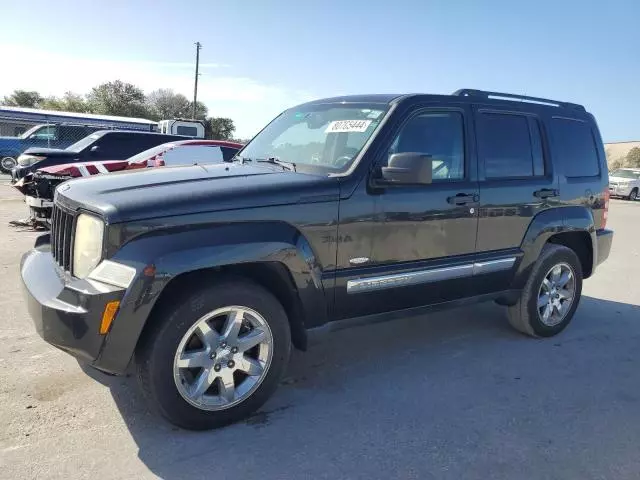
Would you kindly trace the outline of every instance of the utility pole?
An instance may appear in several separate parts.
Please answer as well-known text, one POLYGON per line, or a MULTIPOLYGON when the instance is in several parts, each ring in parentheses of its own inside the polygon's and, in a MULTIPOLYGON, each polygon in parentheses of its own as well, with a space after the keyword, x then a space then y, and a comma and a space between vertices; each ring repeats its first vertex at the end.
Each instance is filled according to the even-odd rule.
POLYGON ((197 102, 197 91, 198 87, 199 69, 199 53, 202 46, 200 42, 196 42, 196 58, 195 77, 194 90, 193 111, 192 118, 196 120, 197 102))

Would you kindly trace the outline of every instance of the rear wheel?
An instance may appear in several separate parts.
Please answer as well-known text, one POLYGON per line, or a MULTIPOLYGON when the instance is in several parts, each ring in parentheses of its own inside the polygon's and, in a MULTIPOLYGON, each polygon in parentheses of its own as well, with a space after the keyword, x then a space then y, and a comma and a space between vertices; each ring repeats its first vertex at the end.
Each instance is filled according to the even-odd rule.
POLYGON ((156 322, 136 353, 138 376, 143 392, 153 406, 171 422, 184 428, 200 430, 224 426, 246 417, 261 406, 275 390, 287 366, 291 343, 288 319, 284 310, 276 298, 260 286, 245 281, 228 281, 201 290, 191 295, 182 303, 159 317, 149 320, 156 322))
POLYGON ((5 155, 7 156, 2 156, 0 159, 0 170, 4 172, 9 172, 16 166, 17 162, 15 157, 13 156, 5 155))
POLYGON ((580 261, 574 251, 562 245, 547 244, 533 268, 530 276, 516 304, 508 308, 509 321, 514 328, 521 332, 534 337, 549 337, 557 334, 567 327, 573 317, 581 296, 582 282, 582 270, 580 261))
POLYGON ((636 188, 634 188, 631 192, 628 198, 629 200, 634 201, 638 198, 638 189, 636 188))

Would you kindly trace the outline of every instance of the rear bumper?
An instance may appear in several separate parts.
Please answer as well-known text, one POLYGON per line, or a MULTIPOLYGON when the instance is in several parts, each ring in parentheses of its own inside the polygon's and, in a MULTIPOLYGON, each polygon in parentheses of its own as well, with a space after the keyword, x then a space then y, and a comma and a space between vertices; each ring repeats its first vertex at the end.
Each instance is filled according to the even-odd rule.
POLYGON ((607 259, 610 253, 611 248, 613 239, 614 232, 611 230, 603 229, 596 232, 597 249, 597 253, 595 261, 596 262, 596 266, 599 265, 607 259))
POLYGON ((21 275, 23 290, 29 313, 33 320, 37 332, 45 341, 98 368, 99 364, 96 360, 99 356, 105 337, 98 332, 105 306, 110 301, 122 299, 126 290, 97 282, 72 278, 62 271, 55 262, 49 250, 49 245, 42 245, 25 254, 21 262, 21 275))

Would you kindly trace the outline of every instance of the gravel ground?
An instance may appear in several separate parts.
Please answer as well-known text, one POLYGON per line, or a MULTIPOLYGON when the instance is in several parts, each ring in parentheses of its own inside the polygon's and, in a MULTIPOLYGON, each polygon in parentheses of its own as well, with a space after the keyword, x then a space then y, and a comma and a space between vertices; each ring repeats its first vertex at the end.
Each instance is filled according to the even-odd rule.
POLYGON ((21 254, 30 247, 37 234, 8 227, 7 221, 25 216, 21 197, 0 179, 0 273, 2 280, 0 299, 0 479, 37 479, 212 478, 220 479, 301 478, 532 479, 640 479, 640 352, 637 347, 640 340, 640 202, 612 201, 609 224, 616 232, 611 257, 584 286, 582 301, 572 324, 563 334, 548 340, 532 340, 510 330, 502 308, 489 304, 340 332, 306 354, 295 353, 283 385, 264 409, 245 422, 217 431, 198 433, 180 431, 148 412, 132 378, 110 377, 91 372, 92 380, 71 357, 45 344, 36 334, 21 299, 18 267, 21 254))

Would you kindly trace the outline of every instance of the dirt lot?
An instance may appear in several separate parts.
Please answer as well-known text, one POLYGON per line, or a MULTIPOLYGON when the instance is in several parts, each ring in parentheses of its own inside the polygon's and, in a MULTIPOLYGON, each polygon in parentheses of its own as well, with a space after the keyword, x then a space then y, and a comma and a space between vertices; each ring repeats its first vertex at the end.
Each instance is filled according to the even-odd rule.
POLYGON ((490 304, 341 332, 306 354, 295 353, 287 378, 273 399, 248 421, 218 431, 199 433, 180 431, 146 411, 133 380, 95 374, 92 380, 71 357, 45 344, 36 334, 22 302, 19 284, 19 258, 38 235, 8 227, 7 221, 22 217, 25 212, 21 198, 0 178, 0 276, 0 478, 122 479, 127 478, 296 478, 541 479, 640 479, 640 285, 640 202, 612 201, 609 224, 616 232, 612 256, 585 285, 581 305, 570 328, 552 340, 530 340, 509 329, 502 308, 490 304))

